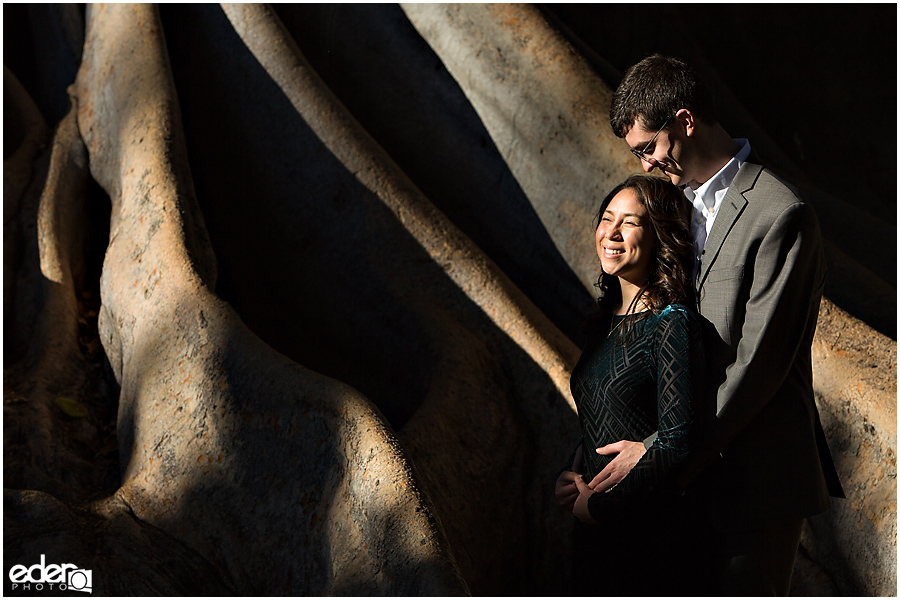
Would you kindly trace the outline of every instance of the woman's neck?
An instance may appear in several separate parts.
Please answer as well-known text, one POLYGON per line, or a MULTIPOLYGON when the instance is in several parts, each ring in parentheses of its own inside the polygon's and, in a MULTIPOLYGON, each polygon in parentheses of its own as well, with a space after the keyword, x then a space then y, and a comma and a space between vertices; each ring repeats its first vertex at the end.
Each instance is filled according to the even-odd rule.
POLYGON ((641 286, 638 286, 624 279, 619 278, 619 282, 621 294, 621 305, 615 308, 613 313, 619 315, 641 312, 647 308, 644 302, 639 298, 636 303, 635 301, 641 286))

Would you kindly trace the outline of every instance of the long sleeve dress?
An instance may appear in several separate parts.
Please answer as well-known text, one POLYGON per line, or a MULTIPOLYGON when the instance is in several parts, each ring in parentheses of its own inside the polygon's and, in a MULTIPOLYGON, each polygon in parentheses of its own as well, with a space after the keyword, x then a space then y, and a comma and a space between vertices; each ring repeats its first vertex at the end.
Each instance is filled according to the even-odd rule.
POLYGON ((700 532, 695 509, 673 485, 677 470, 698 444, 702 420, 704 355, 698 316, 682 305, 674 304, 655 315, 648 311, 632 317, 612 316, 608 326, 590 337, 569 381, 581 424, 585 482, 590 482, 614 457, 596 454, 596 448, 622 440, 640 441, 658 432, 657 438, 631 472, 610 492, 592 494, 587 507, 598 525, 576 525, 575 570, 593 572, 605 583, 599 587, 592 585, 593 576, 583 572, 585 591, 593 595, 662 593, 668 595, 695 590, 688 576, 700 562, 694 561, 700 532), (625 318, 634 319, 627 336, 621 334, 625 318))

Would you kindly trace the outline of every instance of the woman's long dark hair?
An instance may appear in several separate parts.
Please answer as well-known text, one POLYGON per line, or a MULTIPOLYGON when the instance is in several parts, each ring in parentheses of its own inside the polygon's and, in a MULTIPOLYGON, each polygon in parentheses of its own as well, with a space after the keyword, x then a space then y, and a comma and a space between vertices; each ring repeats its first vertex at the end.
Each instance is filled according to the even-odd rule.
MULTIPOLYGON (((691 208, 682 191, 667 180, 649 175, 633 175, 613 189, 602 202, 595 221, 595 230, 603 214, 614 197, 624 189, 631 189, 647 212, 648 231, 655 239, 654 257, 650 266, 651 272, 646 282, 640 289, 627 312, 633 309, 640 298, 653 314, 658 314, 667 306, 674 303, 680 303, 696 310, 694 286, 692 280, 694 256, 693 242, 690 226, 691 208)), ((597 281, 599 316, 606 316, 612 314, 612 307, 621 300, 621 290, 617 278, 604 273, 601 265, 601 273, 597 281)), ((628 330, 633 319, 629 318, 628 330)))

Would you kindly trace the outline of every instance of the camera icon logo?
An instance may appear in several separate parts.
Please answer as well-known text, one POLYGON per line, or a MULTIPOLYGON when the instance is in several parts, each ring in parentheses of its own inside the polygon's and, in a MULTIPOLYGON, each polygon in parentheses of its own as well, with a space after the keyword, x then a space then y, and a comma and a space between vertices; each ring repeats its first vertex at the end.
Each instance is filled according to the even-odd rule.
POLYGON ((82 569, 74 570, 67 573, 67 589, 72 590, 88 593, 92 593, 92 570, 82 569))

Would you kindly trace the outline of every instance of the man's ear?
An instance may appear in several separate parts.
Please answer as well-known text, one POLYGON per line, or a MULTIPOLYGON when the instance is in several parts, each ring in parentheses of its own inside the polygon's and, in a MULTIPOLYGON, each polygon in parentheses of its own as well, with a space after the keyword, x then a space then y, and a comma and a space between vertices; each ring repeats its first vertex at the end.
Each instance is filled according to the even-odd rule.
POLYGON ((696 120, 692 112, 688 109, 683 108, 678 111, 675 116, 675 120, 683 129, 686 136, 690 137, 694 135, 695 133, 696 120))

